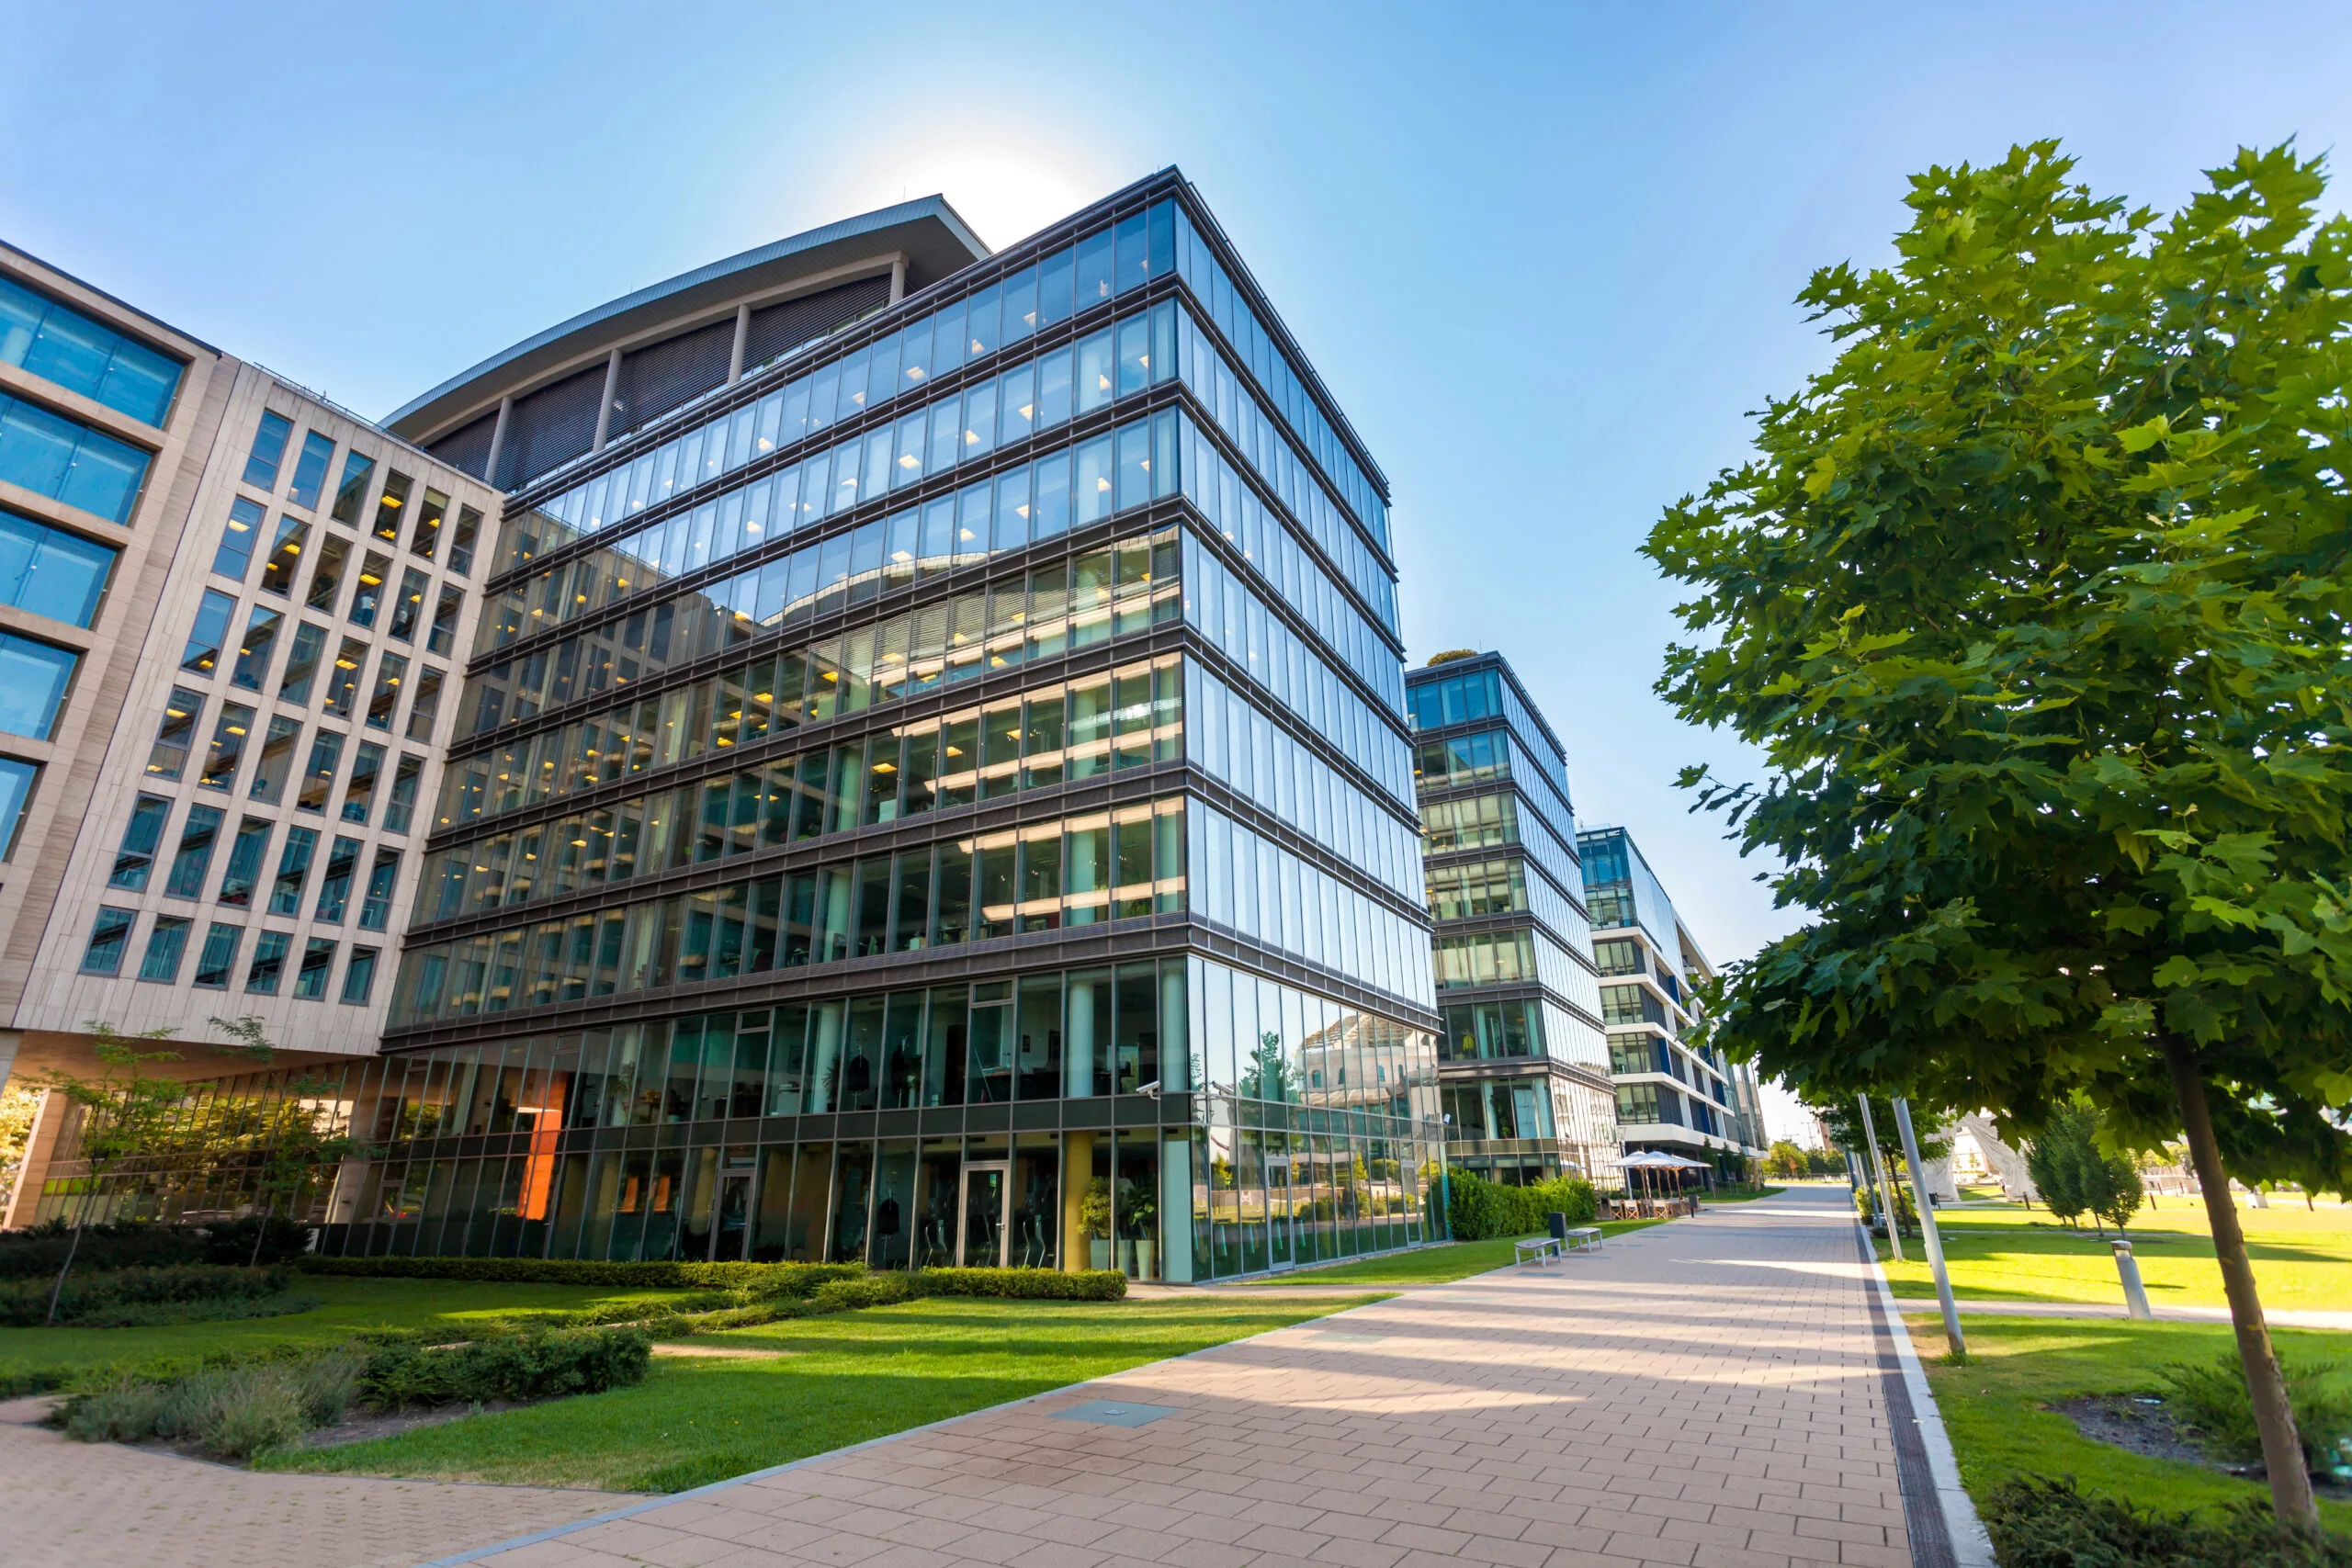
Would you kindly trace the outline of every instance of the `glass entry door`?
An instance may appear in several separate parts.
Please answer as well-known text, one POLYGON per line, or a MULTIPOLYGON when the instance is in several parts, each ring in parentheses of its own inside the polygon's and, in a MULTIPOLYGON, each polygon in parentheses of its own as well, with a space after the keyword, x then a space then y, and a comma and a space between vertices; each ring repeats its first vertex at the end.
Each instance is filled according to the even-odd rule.
POLYGON ((709 1257, 714 1260, 740 1260, 745 1257, 752 1210, 752 1172, 722 1172, 717 1187, 709 1257))
POLYGON ((1008 1163, 967 1164, 962 1170, 961 1238, 958 1250, 963 1267, 1005 1267, 1006 1205, 1009 1193, 1008 1163))

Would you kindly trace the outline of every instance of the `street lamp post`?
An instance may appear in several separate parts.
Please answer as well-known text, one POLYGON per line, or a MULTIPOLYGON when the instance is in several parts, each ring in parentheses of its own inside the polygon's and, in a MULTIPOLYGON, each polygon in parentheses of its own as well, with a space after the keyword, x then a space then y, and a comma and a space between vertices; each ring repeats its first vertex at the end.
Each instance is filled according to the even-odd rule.
POLYGON ((1923 1226, 1923 1238, 1936 1287, 1949 1343, 1955 1359, 1965 1359, 1966 1348, 1940 1244, 1939 1234, 1906 1099, 1894 1099, 1894 1107, 1923 1226))

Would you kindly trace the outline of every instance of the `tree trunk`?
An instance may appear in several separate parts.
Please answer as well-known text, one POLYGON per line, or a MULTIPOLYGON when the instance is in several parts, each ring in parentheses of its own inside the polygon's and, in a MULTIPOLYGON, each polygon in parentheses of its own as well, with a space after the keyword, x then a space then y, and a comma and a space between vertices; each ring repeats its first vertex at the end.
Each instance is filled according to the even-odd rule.
POLYGON ((2320 1518, 2283 1380, 2267 1332, 2244 1239, 2215 1137, 2204 1083, 2188 1043, 2166 1033, 2163 1038, 2163 1050, 2184 1119, 2184 1128, 2205 1201, 2240 1355, 2260 1437, 2275 1515, 2284 1526, 2312 1533, 2319 1531, 2320 1518))
POLYGON ((53 1325, 62 1289, 78 1249, 78 1244, 86 1224, 89 1209, 96 1197, 96 1179, 93 1175, 91 1188, 84 1193, 82 1201, 77 1207, 76 1220, 68 1250, 53 1284, 44 1325, 53 1325))
POLYGON ((262 1247, 267 1220, 271 1211, 271 1205, 266 1203, 257 1219, 256 1235, 248 1267, 257 1267, 259 1253, 262 1247))

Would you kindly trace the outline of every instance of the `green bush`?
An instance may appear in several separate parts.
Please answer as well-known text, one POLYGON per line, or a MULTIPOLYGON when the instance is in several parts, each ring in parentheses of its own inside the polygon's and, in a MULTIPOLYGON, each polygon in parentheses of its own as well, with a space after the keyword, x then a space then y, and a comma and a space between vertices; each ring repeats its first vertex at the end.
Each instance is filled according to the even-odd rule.
MULTIPOLYGON (((2175 1421, 2190 1430, 2200 1447, 2217 1460, 2261 1459, 2261 1445, 2243 1365, 2235 1351, 2229 1351, 2211 1363, 2172 1365, 2162 1371, 2175 1421)), ((2309 1470, 2323 1471, 2335 1464, 2336 1445, 2352 1438, 2352 1393, 2338 1384, 2339 1366, 2291 1361, 2282 1354, 2278 1359, 2309 1470)))
MULTIPOLYGON (((250 1301, 284 1292, 292 1277, 284 1267, 257 1268, 194 1266, 74 1271, 58 1294, 57 1324, 85 1325, 113 1314, 119 1320, 123 1309, 174 1304, 250 1301)), ((0 1280, 0 1326, 39 1326, 47 1322, 53 1279, 0 1280)))
POLYGON ((135 1441, 152 1436, 169 1394, 167 1386, 126 1373, 70 1400, 58 1421, 68 1438, 83 1442, 135 1441))
POLYGON ((1467 1171, 1454 1170, 1448 1173, 1450 1231, 1456 1241, 1522 1235, 1545 1230, 1549 1213, 1564 1213, 1571 1225, 1589 1224, 1598 1214, 1598 1197, 1590 1183, 1581 1178, 1561 1178, 1526 1187, 1494 1183, 1467 1171))
POLYGON ((2352 1568, 2352 1541, 2338 1534, 2310 1538, 2282 1529, 2260 1502, 2251 1499, 2230 1507, 2220 1519, 2201 1520, 2192 1514, 2142 1511, 2117 1498, 2080 1494, 2072 1477, 2055 1481, 2022 1476, 2001 1483, 1990 1495, 1981 1515, 2002 1568, 2352 1568))
POLYGON ((1116 1270, 1060 1271, 1042 1269, 932 1268, 920 1270, 913 1278, 914 1289, 922 1294, 998 1297, 1016 1299, 1106 1301, 1124 1299, 1128 1285, 1125 1274, 1116 1270))
POLYGON ((864 1264, 842 1264, 652 1261, 617 1262, 496 1258, 324 1258, 307 1255, 299 1264, 305 1272, 343 1277, 437 1279, 516 1283, 537 1283, 656 1288, 704 1288, 747 1291, 758 1296, 784 1295, 804 1297, 826 1281, 865 1275, 864 1264))
POLYGON ((495 1400, 526 1401, 598 1392, 641 1382, 650 1362, 651 1337, 639 1327, 612 1327, 503 1335, 456 1346, 436 1348, 413 1343, 388 1345, 370 1355, 357 1379, 360 1395, 370 1406, 392 1410, 495 1400))
POLYGON ((913 1299, 919 1293, 915 1283, 903 1272, 888 1272, 857 1279, 831 1281, 820 1286, 808 1300, 811 1308, 820 1313, 859 1309, 899 1303, 913 1299))
MULTIPOLYGON (((253 1262, 256 1219, 247 1218, 197 1227, 145 1222, 124 1222, 87 1225, 76 1247, 71 1227, 62 1219, 0 1234, 0 1280, 55 1276, 72 1249, 74 1269, 111 1269, 201 1265, 239 1266, 253 1262)), ((258 1262, 265 1264, 288 1262, 302 1255, 309 1243, 310 1229, 282 1217, 269 1219, 258 1262)))
POLYGON ((218 1299, 130 1304, 95 1310, 74 1319, 71 1326, 85 1328, 145 1327, 193 1323, 208 1324, 292 1314, 317 1310, 322 1303, 318 1297, 288 1293, 271 1296, 240 1299, 218 1299))

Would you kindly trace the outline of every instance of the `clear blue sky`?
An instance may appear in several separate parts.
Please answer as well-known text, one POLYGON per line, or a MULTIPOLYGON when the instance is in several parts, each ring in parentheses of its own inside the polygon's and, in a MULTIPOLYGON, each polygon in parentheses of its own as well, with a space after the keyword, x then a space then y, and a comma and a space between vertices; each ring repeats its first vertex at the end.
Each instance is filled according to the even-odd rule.
POLYGON ((1240 5, 1119 6, 77 6, 0 0, 10 85, 0 96, 0 235, 204 338, 375 416, 527 333, 635 287, 842 216, 938 190, 998 245, 1171 162, 1197 183, 1391 478, 1410 658, 1464 643, 1506 650, 1567 743, 1579 816, 1629 826, 1717 961, 1744 955, 1790 923, 1671 783, 1684 762, 1752 770, 1737 747, 1678 725, 1652 694, 1674 597, 1634 550, 1661 507, 1741 456, 1752 411, 1824 361, 1823 343, 1789 302, 1812 266, 1884 257, 1907 174, 2058 135, 2100 187, 2170 206, 2240 142, 2345 149, 2352 115, 2352 9, 2338 4, 1512 6, 1240 5))

